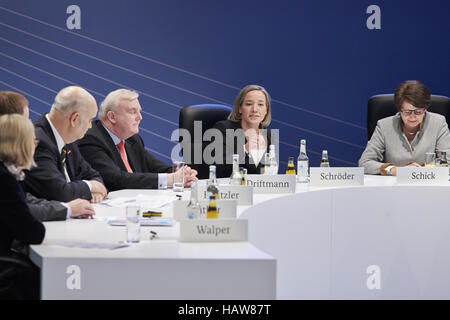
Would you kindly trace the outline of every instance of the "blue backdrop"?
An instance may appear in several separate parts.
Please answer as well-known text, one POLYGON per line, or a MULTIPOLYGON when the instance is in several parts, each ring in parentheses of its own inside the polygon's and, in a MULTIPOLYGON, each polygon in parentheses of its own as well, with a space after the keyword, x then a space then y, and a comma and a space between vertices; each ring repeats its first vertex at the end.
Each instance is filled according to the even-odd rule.
POLYGON ((306 137, 311 166, 319 166, 321 149, 328 149, 331 166, 355 166, 367 142, 366 125, 366 106, 368 98, 374 94, 391 93, 400 82, 409 79, 421 80, 435 94, 450 95, 450 4, 449 0, 343 1, 276 1, 236 0, 222 1, 200 0, 108 0, 68 1, 0 0, 0 90, 19 91, 29 99, 32 119, 48 111, 55 95, 61 88, 73 84, 81 85, 91 92, 99 104, 107 93, 123 86, 139 91, 143 114, 141 133, 150 152, 168 163, 174 143, 170 139, 173 130, 177 128, 179 111, 183 106, 202 103, 220 103, 232 105, 239 89, 248 84, 263 85, 272 96, 273 120, 271 127, 280 129, 280 159, 284 170, 288 156, 298 156, 299 140, 306 137), (81 11, 81 30, 69 30, 66 25, 68 5, 77 4, 81 11), (365 24, 370 15, 365 10, 374 3, 381 9, 381 29, 369 30, 365 24))

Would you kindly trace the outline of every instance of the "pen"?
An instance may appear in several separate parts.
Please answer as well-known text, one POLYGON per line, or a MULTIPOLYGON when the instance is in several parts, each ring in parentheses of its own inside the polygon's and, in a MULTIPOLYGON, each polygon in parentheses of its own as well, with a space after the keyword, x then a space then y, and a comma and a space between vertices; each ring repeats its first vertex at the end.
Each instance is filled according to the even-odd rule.
POLYGON ((162 212, 152 211, 150 210, 148 210, 143 212, 143 217, 149 218, 154 217, 162 217, 162 212))

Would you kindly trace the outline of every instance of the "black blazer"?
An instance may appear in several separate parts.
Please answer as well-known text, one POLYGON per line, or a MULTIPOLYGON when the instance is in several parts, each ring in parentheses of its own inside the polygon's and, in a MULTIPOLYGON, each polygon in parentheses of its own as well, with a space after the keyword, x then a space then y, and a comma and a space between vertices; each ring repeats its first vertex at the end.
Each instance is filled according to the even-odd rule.
POLYGON ((92 127, 88 131, 84 138, 79 141, 79 147, 80 151, 86 160, 91 164, 93 168, 99 171, 102 176, 106 186, 111 191, 125 189, 158 189, 158 173, 171 173, 172 167, 165 164, 148 153, 145 149, 144 143, 141 137, 137 134, 125 140, 125 149, 129 163, 133 173, 127 172, 126 168, 120 156, 120 154, 111 137, 102 124, 100 120, 94 120, 92 127))
POLYGON ((56 200, 66 202, 79 198, 90 200, 92 197, 89 187, 83 180, 95 180, 104 183, 99 173, 90 166, 84 159, 78 149, 77 142, 71 143, 66 145, 67 151, 66 166, 71 182, 67 183, 65 176, 61 158, 53 132, 50 125, 45 116, 42 116, 34 122, 36 138, 40 140, 38 147, 36 149, 34 157, 37 166, 28 172, 25 182, 27 191, 39 198, 44 198, 50 200, 56 200))
MULTIPOLYGON (((260 174, 261 170, 264 166, 263 162, 264 158, 262 158, 257 167, 246 151, 244 153, 242 143, 238 143, 241 138, 245 145, 247 142, 246 136, 240 138, 234 137, 234 142, 232 146, 227 145, 226 140, 226 130, 229 129, 235 130, 242 129, 241 123, 228 120, 218 121, 213 127, 217 129, 222 133, 223 141, 223 164, 216 164, 216 176, 219 178, 227 178, 231 176, 232 172, 232 154, 240 154, 240 167, 246 168, 248 174, 260 174), (244 164, 241 159, 242 159, 241 155, 244 155, 244 164), (227 161, 230 164, 226 164, 227 161)), ((267 129, 266 152, 268 152, 271 141, 271 131, 267 129)))
POLYGON ((10 173, 0 160, 0 256, 10 255, 11 244, 14 239, 26 244, 39 244, 43 241, 45 234, 45 229, 44 225, 32 216, 27 205, 22 183, 18 182, 14 176, 10 173))

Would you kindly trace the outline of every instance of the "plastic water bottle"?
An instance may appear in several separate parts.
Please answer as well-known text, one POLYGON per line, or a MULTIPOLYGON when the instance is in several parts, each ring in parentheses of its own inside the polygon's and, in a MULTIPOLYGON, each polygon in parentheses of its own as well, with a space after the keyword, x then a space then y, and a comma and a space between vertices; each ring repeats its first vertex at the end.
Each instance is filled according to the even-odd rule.
POLYGON ((187 207, 187 218, 190 219, 197 219, 201 218, 202 212, 201 207, 198 201, 197 184, 197 182, 193 182, 191 185, 191 194, 190 201, 187 207))
POLYGON ((306 141, 307 140, 303 139, 300 142, 300 151, 299 155, 297 159, 297 182, 304 183, 310 182, 309 181, 309 159, 306 152, 306 141))
POLYGON ((269 150, 269 163, 268 174, 273 175, 279 174, 278 173, 278 164, 276 158, 275 150, 275 146, 274 145, 270 145, 269 150))

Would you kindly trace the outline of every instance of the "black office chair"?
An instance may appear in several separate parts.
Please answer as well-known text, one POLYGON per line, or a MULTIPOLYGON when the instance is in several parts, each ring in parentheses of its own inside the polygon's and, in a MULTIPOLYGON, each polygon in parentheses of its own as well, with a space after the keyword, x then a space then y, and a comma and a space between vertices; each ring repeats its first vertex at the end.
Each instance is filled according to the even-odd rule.
POLYGON ((25 261, 15 257, 5 256, 0 256, 0 300, 18 300, 39 299, 38 292, 38 288, 36 283, 29 283, 30 286, 34 286, 37 290, 32 290, 33 294, 30 295, 29 289, 24 287, 23 281, 30 278, 36 267, 25 261))
POLYGON ((217 121, 226 120, 233 109, 228 106, 216 104, 199 104, 185 107, 180 110, 179 121, 179 128, 188 130, 190 134, 191 140, 189 144, 188 141, 184 141, 181 134, 179 141, 183 150, 190 150, 190 154, 186 152, 183 152, 183 160, 192 168, 198 171, 198 179, 204 179, 209 177, 209 163, 205 163, 203 159, 203 149, 211 142, 203 142, 203 135, 206 130, 213 127, 217 121), (202 125, 202 137, 194 137, 194 121, 200 121, 202 125), (202 154, 201 163, 194 164, 194 150, 196 146, 202 150, 202 154), (198 146, 199 143, 202 146, 198 146))
MULTIPOLYGON (((369 141, 377 125, 377 121, 383 118, 391 116, 397 114, 397 109, 394 102, 394 94, 384 94, 372 96, 368 101, 367 110, 367 129, 368 139, 369 141)), ((431 103, 428 111, 440 114, 445 116, 447 122, 450 127, 450 99, 445 96, 435 95, 431 95, 431 103)))

